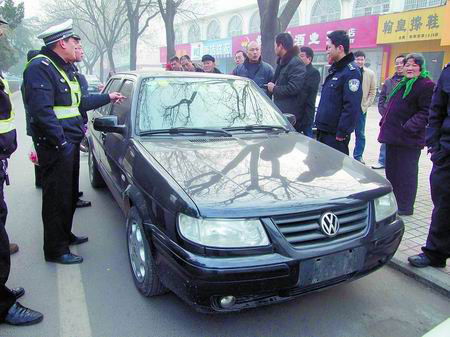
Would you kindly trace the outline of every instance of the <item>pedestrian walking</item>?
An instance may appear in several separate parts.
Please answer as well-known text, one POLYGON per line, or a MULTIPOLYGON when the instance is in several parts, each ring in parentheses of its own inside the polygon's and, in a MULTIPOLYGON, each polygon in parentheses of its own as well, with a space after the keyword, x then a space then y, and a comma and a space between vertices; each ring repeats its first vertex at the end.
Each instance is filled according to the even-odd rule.
POLYGON ((184 70, 184 71, 197 72, 204 72, 204 70, 199 66, 191 61, 191 58, 188 56, 190 55, 184 55, 180 58, 180 62, 184 70))
POLYGON ((429 109, 433 92, 434 84, 429 77, 425 67, 425 61, 422 55, 415 53, 411 53, 404 58, 404 70, 405 76, 392 91, 387 100, 387 109, 381 121, 381 126, 378 141, 386 144, 386 177, 391 182, 398 205, 398 215, 412 215, 414 210, 414 204, 417 192, 418 176, 418 164, 421 152, 425 144, 425 127, 428 121, 429 109))
POLYGON ((320 73, 312 64, 314 57, 314 51, 309 47, 304 46, 301 47, 299 56, 306 66, 306 72, 304 82, 304 89, 302 90, 299 105, 299 118, 294 126, 297 131, 313 139, 313 126, 315 114, 317 93, 318 93, 321 77, 320 73))
MULTIPOLYGON (((72 222, 75 209, 74 204, 74 197, 78 182, 75 179, 76 157, 79 152, 79 145, 84 136, 83 120, 79 110, 83 100, 80 85, 75 75, 73 64, 76 59, 75 50, 78 44, 78 37, 74 36, 71 19, 59 25, 53 26, 38 36, 44 40, 45 46, 41 49, 40 54, 36 56, 27 63, 24 73, 24 104, 27 108, 30 118, 30 127, 33 140, 42 172, 42 185, 43 193, 42 213, 44 228, 44 253, 46 261, 67 264, 81 263, 83 258, 70 252, 69 246, 83 243, 87 241, 88 237, 78 237, 72 233, 72 222)), ((122 99, 121 95, 112 95, 112 101, 118 101, 122 99)))
MULTIPOLYGON (((387 104, 386 105, 387 98, 392 91, 395 86, 402 80, 404 76, 403 71, 403 62, 405 55, 400 54, 395 59, 395 67, 396 73, 390 78, 386 79, 382 86, 378 102, 378 110, 381 116, 384 116, 386 110, 387 104)), ((377 164, 372 166, 372 169, 385 169, 385 159, 386 145, 381 143, 380 150, 377 164)))
POLYGON ((408 258, 410 264, 416 267, 424 267, 428 266, 441 267, 446 267, 446 259, 450 258, 450 202, 450 62, 442 72, 434 91, 430 108, 428 123, 426 130, 426 144, 431 155, 433 166, 430 177, 431 195, 434 206, 428 235, 426 244, 422 249, 423 253, 408 258))
POLYGON ((269 93, 273 94, 273 100, 282 113, 293 114, 299 120, 299 101, 300 95, 303 89, 306 71, 306 67, 299 57, 299 49, 294 45, 292 36, 288 33, 281 33, 276 36, 275 43, 275 52, 278 57, 277 64, 273 80, 266 85, 269 93))
POLYGON ((221 74, 221 72, 220 70, 216 68, 215 59, 214 57, 208 54, 202 56, 203 70, 208 73, 216 73, 221 74))
POLYGON ((355 62, 360 69, 362 82, 362 93, 361 110, 357 122, 355 132, 355 147, 353 153, 353 158, 364 164, 363 155, 366 143, 365 132, 366 118, 368 109, 374 102, 377 88, 376 85, 376 77, 373 71, 365 66, 366 56, 364 52, 360 51, 354 52, 355 62))
POLYGON ((316 116, 315 122, 317 129, 317 140, 335 149, 348 155, 349 151, 348 146, 351 134, 355 129, 358 117, 360 113, 362 97, 361 78, 360 72, 354 61, 354 55, 349 51, 350 41, 346 31, 339 30, 329 33, 326 45, 327 51, 328 62, 331 66, 328 74, 322 87, 321 97, 316 116))
MULTIPOLYGON (((8 235, 5 228, 8 212, 4 194, 4 186, 10 184, 7 170, 9 157, 16 150, 17 146, 15 123, 15 114, 11 99, 11 94, 8 83, 0 74, 0 161, 0 323, 5 323, 13 325, 28 325, 35 324, 43 320, 43 314, 23 306, 17 301, 26 291, 22 288, 9 289, 6 285, 9 277, 11 264, 10 255, 11 255, 8 235)), ((0 15, 0 38, 3 34, 3 26, 8 24, 0 15)))
POLYGON ((268 94, 267 89, 267 84, 273 79, 274 73, 273 67, 269 64, 261 60, 261 46, 255 41, 253 41, 248 44, 247 49, 248 54, 243 64, 238 65, 234 70, 232 74, 236 76, 240 76, 248 78, 252 80, 262 89, 268 94))

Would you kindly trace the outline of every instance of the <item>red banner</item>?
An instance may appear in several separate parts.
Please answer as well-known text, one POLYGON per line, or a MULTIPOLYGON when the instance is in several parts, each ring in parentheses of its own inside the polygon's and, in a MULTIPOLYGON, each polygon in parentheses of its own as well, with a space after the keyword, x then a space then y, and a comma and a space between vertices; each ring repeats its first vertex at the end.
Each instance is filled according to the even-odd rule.
MULTIPOLYGON (((325 51, 327 37, 327 33, 336 30, 346 30, 350 38, 351 48, 356 49, 369 48, 373 48, 377 46, 376 39, 377 41, 378 16, 366 16, 343 20, 288 28, 287 31, 293 36, 295 44, 299 46, 309 46, 315 51, 325 51)), ((249 34, 232 38, 233 53, 240 49, 245 49, 248 43, 255 40, 259 42, 261 38, 259 33, 249 34)))
MULTIPOLYGON (((184 55, 188 55, 191 56, 191 45, 189 44, 181 44, 175 46, 176 56, 180 57, 184 55)), ((167 62, 167 47, 161 47, 160 50, 160 62, 164 64, 167 62)))

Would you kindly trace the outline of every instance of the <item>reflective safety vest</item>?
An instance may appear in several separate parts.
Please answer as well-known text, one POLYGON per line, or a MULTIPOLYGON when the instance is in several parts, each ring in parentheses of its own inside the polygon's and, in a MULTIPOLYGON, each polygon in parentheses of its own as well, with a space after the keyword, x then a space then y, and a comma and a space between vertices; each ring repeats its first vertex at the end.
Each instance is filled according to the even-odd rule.
POLYGON ((48 57, 44 55, 40 54, 33 58, 25 65, 25 70, 33 60, 37 58, 44 58, 50 62, 57 70, 70 87, 71 98, 72 106, 53 106, 53 109, 58 120, 59 119, 66 119, 81 116, 79 109, 80 102, 81 96, 81 88, 77 79, 70 81, 65 71, 61 69, 48 57))
POLYGON ((5 90, 5 91, 8 95, 11 103, 11 108, 10 117, 7 119, 0 120, 0 134, 4 134, 14 130, 16 129, 15 122, 15 113, 13 103, 11 99, 11 94, 8 82, 7 80, 0 77, 0 81, 4 84, 5 90))

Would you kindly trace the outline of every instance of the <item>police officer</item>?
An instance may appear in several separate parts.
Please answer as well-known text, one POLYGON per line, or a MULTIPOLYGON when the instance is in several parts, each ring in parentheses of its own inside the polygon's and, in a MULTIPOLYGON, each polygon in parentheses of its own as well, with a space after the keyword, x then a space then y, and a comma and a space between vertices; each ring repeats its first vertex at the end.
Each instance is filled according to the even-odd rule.
MULTIPOLYGON (((25 307, 16 300, 26 292, 23 288, 8 289, 5 285, 8 279, 10 270, 10 254, 9 241, 5 226, 7 215, 7 207, 4 198, 3 184, 9 185, 9 181, 7 171, 8 159, 17 147, 15 123, 14 125, 15 115, 10 97, 10 92, 8 83, 0 74, 0 323, 5 323, 13 325, 28 325, 37 323, 43 320, 43 314, 25 307)), ((2 34, 2 27, 8 23, 0 16, 0 37, 2 34)))
POLYGON ((433 166, 430 177, 431 195, 434 205, 429 232, 426 244, 422 249, 423 253, 408 258, 410 264, 416 267, 425 267, 430 266, 444 268, 446 265, 446 261, 450 256, 450 224, 449 220, 450 216, 450 62, 442 72, 434 91, 430 108, 428 124, 426 131, 426 142, 430 153, 433 166))
MULTIPOLYGON (((43 39, 45 44, 40 53, 27 64, 24 73, 24 103, 27 107, 30 119, 30 128, 42 173, 43 202, 42 207, 42 213, 44 228, 44 253, 46 261, 64 264, 82 263, 83 258, 70 252, 69 245, 77 245, 88 241, 88 237, 78 237, 72 233, 72 224, 77 190, 76 173, 76 153, 79 149, 79 144, 84 136, 83 121, 79 109, 83 102, 80 86, 74 73, 73 64, 76 60, 75 49, 78 44, 78 37, 74 35, 71 19, 61 24, 50 28, 38 36, 43 39)), ((114 101, 120 101, 122 97, 113 95, 110 99, 114 101)))
POLYGON ((353 54, 349 52, 350 41, 346 31, 338 30, 328 34, 327 45, 326 43, 328 61, 331 66, 322 88, 321 97, 315 121, 317 129, 317 140, 334 148, 339 151, 349 155, 348 145, 350 140, 350 135, 354 131, 361 108, 362 95, 361 80, 361 75, 359 70, 355 63, 353 54))

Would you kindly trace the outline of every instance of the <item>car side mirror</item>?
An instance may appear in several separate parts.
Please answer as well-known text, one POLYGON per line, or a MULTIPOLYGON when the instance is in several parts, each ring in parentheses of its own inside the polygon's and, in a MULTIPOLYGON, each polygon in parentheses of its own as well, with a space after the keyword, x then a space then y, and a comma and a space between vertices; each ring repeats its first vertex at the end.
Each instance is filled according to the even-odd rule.
POLYGON ((94 130, 104 132, 111 132, 115 133, 124 134, 125 132, 126 126, 124 125, 118 125, 118 117, 116 116, 104 116, 100 117, 94 118, 93 125, 94 130))
POLYGON ((293 127, 296 123, 296 116, 292 114, 286 113, 284 115, 288 120, 293 127))

